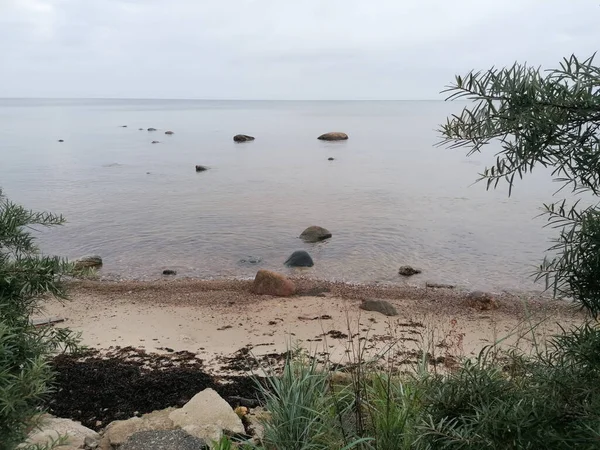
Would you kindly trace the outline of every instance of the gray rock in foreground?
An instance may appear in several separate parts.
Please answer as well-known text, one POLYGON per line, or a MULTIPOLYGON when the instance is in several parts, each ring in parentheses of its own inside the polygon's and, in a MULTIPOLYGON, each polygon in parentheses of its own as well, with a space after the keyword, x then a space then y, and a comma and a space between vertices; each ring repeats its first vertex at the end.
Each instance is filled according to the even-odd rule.
POLYGON ((255 137, 247 135, 240 134, 233 136, 233 140, 236 142, 246 142, 255 140, 255 137))
POLYGON ((367 311, 371 311, 378 312, 387 316, 397 316, 398 314, 397 310, 392 304, 385 300, 373 299, 368 299, 361 302, 360 308, 367 311))
POLYGON ((310 226, 301 233, 300 238, 307 242, 312 242, 312 243, 327 239, 332 237, 332 233, 328 230, 322 227, 318 226, 310 226))
POLYGON ((339 132, 330 132, 322 135, 317 138, 320 140, 332 141, 347 140, 349 136, 345 133, 339 132))
POLYGON ((138 432, 130 436, 126 442, 120 448, 120 450, 204 450, 209 448, 204 440, 190 435, 186 431, 179 429, 174 430, 162 430, 144 431, 138 432))
POLYGON ((289 267, 311 267, 315 265, 310 255, 306 251, 302 250, 294 251, 291 256, 286 260, 284 264, 289 267))

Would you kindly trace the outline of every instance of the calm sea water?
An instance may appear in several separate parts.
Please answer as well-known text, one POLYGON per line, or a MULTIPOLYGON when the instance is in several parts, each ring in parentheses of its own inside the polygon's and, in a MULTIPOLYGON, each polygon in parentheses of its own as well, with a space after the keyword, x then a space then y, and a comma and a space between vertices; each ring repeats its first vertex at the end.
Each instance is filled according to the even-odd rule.
POLYGON ((265 102, 137 100, 0 100, 0 185, 8 197, 31 208, 63 213, 68 220, 67 226, 40 232, 40 246, 44 252, 73 257, 97 253, 104 258, 103 276, 146 279, 159 277, 163 268, 175 268, 182 277, 249 277, 260 267, 289 272, 282 264, 292 251, 306 248, 315 260, 315 266, 301 272, 319 278, 364 282, 405 282, 397 274, 398 266, 408 264, 422 268, 424 273, 410 279, 410 283, 447 282, 473 288, 524 290, 536 289, 529 274, 535 270, 553 233, 538 216, 540 203, 550 200, 555 188, 546 172, 538 172, 519 183, 510 199, 506 189, 488 193, 483 184, 473 184, 485 164, 493 160, 493 146, 484 154, 466 158, 464 149, 452 150, 434 147, 440 136, 434 130, 462 105, 439 102, 265 102), (327 242, 307 245, 297 238, 304 228, 312 224, 326 227, 335 235, 327 242), (349 141, 328 143, 315 138, 326 131, 345 131, 350 137, 349 141), (235 144, 231 137, 239 132, 256 136, 255 142, 235 144), (263 258, 260 265, 245 265, 239 261, 249 255, 263 258), (195 173, 195 164, 209 165, 209 172, 195 173), (176 134, 166 137, 164 130, 173 130, 176 134))

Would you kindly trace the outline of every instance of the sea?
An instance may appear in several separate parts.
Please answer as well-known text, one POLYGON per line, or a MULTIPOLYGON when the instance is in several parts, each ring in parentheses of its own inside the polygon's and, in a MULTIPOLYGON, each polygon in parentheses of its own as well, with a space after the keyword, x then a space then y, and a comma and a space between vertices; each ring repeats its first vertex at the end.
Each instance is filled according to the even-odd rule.
POLYGON ((496 190, 487 190, 485 183, 477 181, 485 166, 494 163, 498 144, 486 145, 481 152, 467 157, 468 149, 440 147, 439 125, 468 104, 457 102, 425 101, 243 101, 87 99, 0 99, 0 187, 9 199, 30 209, 64 214, 65 226, 34 230, 41 252, 73 258, 97 253, 105 261, 99 276, 109 279, 160 279, 164 269, 176 269, 178 277, 213 278, 250 278, 261 268, 321 279, 361 283, 451 284, 468 289, 527 292, 543 290, 544 285, 534 284, 533 275, 558 231, 546 226, 546 219, 540 216, 541 204, 551 202, 558 187, 547 170, 537 170, 516 182, 510 197, 507 184, 500 183, 496 190), (289 269, 283 263, 294 250, 307 250, 315 261, 313 268, 289 269), (326 227, 334 236, 320 243, 304 243, 298 235, 310 225, 326 227), (349 134, 348 141, 330 142, 317 140, 319 134, 337 130, 349 134), (408 279, 397 274, 403 264, 419 268, 423 272, 408 279), (232 138, 238 133, 256 136, 253 142, 235 143, 232 138), (210 170, 197 173, 194 165, 206 165, 210 170))

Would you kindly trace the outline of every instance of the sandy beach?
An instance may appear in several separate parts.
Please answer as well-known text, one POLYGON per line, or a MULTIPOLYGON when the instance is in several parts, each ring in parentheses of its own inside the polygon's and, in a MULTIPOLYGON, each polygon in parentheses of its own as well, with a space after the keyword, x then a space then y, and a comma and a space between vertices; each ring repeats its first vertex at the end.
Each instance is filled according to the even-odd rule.
POLYGON ((82 281, 71 284, 69 300, 63 303, 53 300, 48 303, 41 317, 60 317, 65 321, 57 324, 81 332, 82 342, 89 347, 102 349, 131 346, 149 352, 173 352, 185 350, 196 354, 216 372, 227 371, 227 357, 241 353, 257 357, 284 352, 292 346, 298 346, 338 363, 349 362, 359 347, 371 356, 382 355, 400 364, 410 364, 420 349, 434 356, 475 356, 486 346, 502 339, 504 347, 517 344, 525 350, 531 346, 531 334, 520 338, 533 324, 537 324, 535 335, 542 339, 559 331, 559 324, 567 328, 580 322, 582 317, 569 303, 540 297, 527 297, 505 293, 494 294, 498 309, 482 310, 468 303, 465 293, 447 289, 408 288, 403 286, 357 285, 296 279, 299 294, 286 298, 254 295, 251 291, 252 281, 218 281, 184 280, 141 282, 82 281), (361 301, 368 298, 386 299, 396 307, 400 315, 391 317, 358 308, 361 301))

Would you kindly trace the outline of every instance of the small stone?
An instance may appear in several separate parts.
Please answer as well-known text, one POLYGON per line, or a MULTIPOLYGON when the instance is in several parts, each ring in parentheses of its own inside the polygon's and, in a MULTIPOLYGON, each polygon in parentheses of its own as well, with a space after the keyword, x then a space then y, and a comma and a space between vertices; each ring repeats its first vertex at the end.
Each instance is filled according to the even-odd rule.
POLYGON ((333 157, 329 157, 328 160, 329 161, 334 161, 334 158, 333 157))
POLYGON ((127 126, 128 125, 123 125, 120 127, 126 128, 127 126))
POLYGON ((139 128, 140 131, 143 131, 143 128, 139 128))
POLYGON ((97 255, 92 255, 88 256, 85 256, 75 261, 74 265, 76 270, 80 270, 86 268, 96 268, 102 266, 103 262, 101 257, 97 255))
POLYGON ((467 306, 483 311, 496 309, 500 306, 491 293, 479 291, 472 291, 467 296, 467 306))
POLYGON ((345 133, 339 132, 330 132, 322 135, 317 138, 320 140, 332 141, 347 140, 349 136, 345 133))
POLYGON ((90 436, 86 436, 84 440, 84 449, 88 450, 92 450, 97 448, 99 445, 98 440, 95 438, 90 436))
POLYGON ((167 131, 166 130, 165 135, 172 135, 175 133, 172 131, 167 131))
POLYGON ((170 269, 164 269, 162 273, 163 275, 172 276, 170 275, 175 275, 178 273, 174 270, 170 269))
POLYGON ((284 264, 289 267, 311 267, 315 265, 310 255, 305 250, 299 250, 294 252, 290 256, 285 262, 284 264))
POLYGON ((258 264, 262 262, 262 258, 257 256, 248 256, 244 258, 241 258, 239 261, 240 264, 248 264, 253 265, 258 264))
POLYGON ((395 307, 389 302, 385 300, 373 299, 365 299, 359 307, 364 310, 378 312, 387 316, 397 316, 398 313, 395 307))
POLYGON ((151 127, 146 130, 148 131, 156 131, 156 129, 151 127))
POLYGON ((58 142, 62 142, 61 143, 65 141, 63 139, 59 139, 58 142))
POLYGON ((306 242, 310 242, 312 243, 328 239, 332 237, 332 233, 328 230, 322 227, 318 226, 310 226, 301 233, 300 238, 306 242))
POLYGON ((406 276, 410 276, 421 273, 422 272, 420 269, 414 268, 410 266, 401 266, 399 269, 398 273, 401 275, 406 276))
POLYGON ((208 167, 200 165, 196 165, 195 168, 196 172, 202 172, 208 170, 208 167))
POLYGON ((155 140, 150 143, 155 144, 160 143, 160 141, 157 141, 155 140))
POLYGON ((233 140, 236 142, 246 142, 255 140, 255 137, 247 135, 240 134, 233 136, 233 140))

